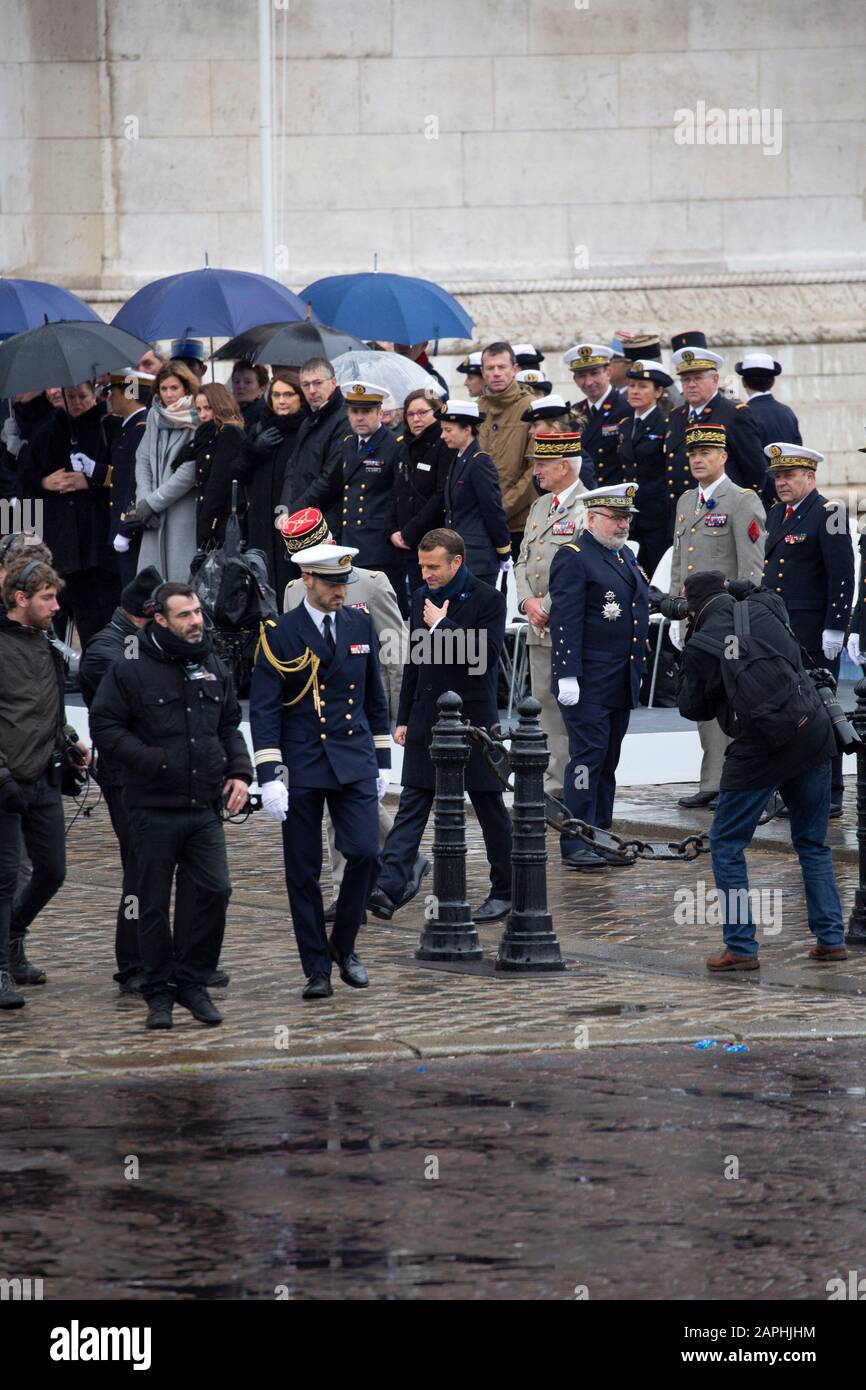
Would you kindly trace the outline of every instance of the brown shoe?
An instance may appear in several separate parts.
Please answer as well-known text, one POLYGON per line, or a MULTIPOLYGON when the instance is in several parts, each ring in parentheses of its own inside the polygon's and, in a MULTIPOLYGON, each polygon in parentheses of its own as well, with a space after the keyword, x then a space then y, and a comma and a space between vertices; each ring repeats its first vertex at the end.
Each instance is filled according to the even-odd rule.
POLYGON ((822 944, 818 943, 810 949, 809 956, 811 959, 825 962, 830 962, 843 961, 848 959, 848 951, 843 947, 828 947, 822 944))
POLYGON ((723 949, 718 955, 707 958, 706 963, 708 969, 712 972, 755 970, 759 968, 759 961, 757 956, 739 956, 731 954, 727 949, 723 949))

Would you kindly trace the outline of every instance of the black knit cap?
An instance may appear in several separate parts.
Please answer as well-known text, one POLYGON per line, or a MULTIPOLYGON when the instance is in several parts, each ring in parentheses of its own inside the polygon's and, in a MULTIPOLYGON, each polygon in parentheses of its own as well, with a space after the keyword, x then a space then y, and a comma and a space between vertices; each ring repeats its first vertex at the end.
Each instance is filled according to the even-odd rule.
POLYGON ((137 574, 133 580, 122 589, 120 599, 120 607, 132 616, 141 617, 150 616, 150 599, 163 582, 162 576, 156 567, 150 566, 137 574))
POLYGON ((685 580, 684 589, 690 612, 699 613, 707 601, 716 595, 727 591, 727 582, 726 577, 722 572, 714 571, 701 571, 690 576, 685 580))

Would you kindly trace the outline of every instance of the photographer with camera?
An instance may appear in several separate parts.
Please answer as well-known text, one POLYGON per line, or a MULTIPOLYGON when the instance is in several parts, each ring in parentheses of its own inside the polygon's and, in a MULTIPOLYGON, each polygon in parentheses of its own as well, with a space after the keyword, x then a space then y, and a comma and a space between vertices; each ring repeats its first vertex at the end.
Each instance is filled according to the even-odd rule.
POLYGON ((63 660, 47 639, 59 606, 57 595, 64 582, 44 557, 46 553, 41 545, 33 558, 25 547, 10 549, 6 562, 2 593, 5 610, 0 617, 0 1009, 20 1008, 26 1002, 13 986, 45 984, 46 973, 29 962, 24 951, 27 928, 62 886, 65 878, 65 829, 60 790, 71 749, 83 767, 90 763, 90 749, 78 742, 75 730, 65 724, 63 660), (32 863, 32 874, 20 897, 14 902, 23 839, 32 863))
POLYGON ((779 788, 790 811, 791 838, 803 873, 809 927, 817 939, 809 954, 817 962, 846 960, 842 912, 829 848, 826 843, 831 791, 831 761, 839 747, 849 748, 858 740, 832 695, 834 685, 830 672, 809 673, 803 665, 800 646, 788 624, 784 603, 778 595, 742 581, 728 581, 720 571, 690 575, 683 584, 687 613, 678 705, 682 716, 693 721, 716 719, 729 739, 722 770, 718 805, 710 832, 713 873, 723 920, 724 948, 706 961, 709 971, 720 972, 758 969, 758 944, 749 906, 747 869, 744 854, 769 797, 779 788))

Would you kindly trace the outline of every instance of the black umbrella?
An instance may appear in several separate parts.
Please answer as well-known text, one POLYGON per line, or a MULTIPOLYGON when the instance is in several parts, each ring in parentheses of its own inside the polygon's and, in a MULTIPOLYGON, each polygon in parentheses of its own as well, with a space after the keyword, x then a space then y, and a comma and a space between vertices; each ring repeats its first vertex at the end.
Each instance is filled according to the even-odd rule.
POLYGON ((300 367, 309 357, 322 356, 329 360, 345 352, 361 349, 365 346, 359 339, 327 325, 305 321, 265 324, 245 331, 233 338, 213 354, 215 360, 243 360, 248 362, 300 367))
POLYGON ((0 399, 53 387, 73 386, 108 372, 133 368, 149 347, 147 343, 122 330, 99 321, 66 321, 44 325, 15 335, 0 345, 0 399))

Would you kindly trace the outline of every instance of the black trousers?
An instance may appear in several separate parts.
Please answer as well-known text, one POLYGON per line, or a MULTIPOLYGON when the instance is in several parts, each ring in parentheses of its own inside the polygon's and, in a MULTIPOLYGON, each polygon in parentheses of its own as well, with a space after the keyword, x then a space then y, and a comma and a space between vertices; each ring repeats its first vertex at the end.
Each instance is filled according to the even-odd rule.
POLYGON ((118 574, 106 569, 92 568, 75 572, 65 575, 65 584, 58 597, 60 611, 54 623, 59 635, 63 636, 68 617, 72 616, 79 634, 82 650, 90 638, 110 621, 120 597, 120 579, 118 574))
POLYGON ((64 819, 60 789, 50 785, 44 776, 31 783, 18 783, 27 805, 22 814, 0 813, 0 969, 8 969, 9 937, 23 937, 31 923, 62 886, 66 872, 64 819), (32 862, 32 873, 16 900, 22 841, 32 862))
MULTIPOLYGON (((398 903, 409 880, 434 801, 434 790, 404 786, 393 827, 382 850, 382 869, 376 886, 393 900, 398 903)), ((480 823, 490 868, 491 896, 511 900, 511 820, 499 791, 468 791, 470 800, 480 823)))
POLYGON ((336 915, 331 939, 335 948, 345 954, 352 952, 379 865, 378 806, 375 780, 371 778, 327 790, 290 786, 288 815, 282 825, 285 874, 293 925, 304 974, 308 977, 315 972, 331 974, 331 960, 320 883, 322 864, 322 818, 326 801, 333 825, 336 848, 347 860, 336 904, 336 915))
POLYGON ((138 910, 138 942, 145 979, 142 992, 146 998, 172 987, 193 983, 204 984, 217 964, 225 930, 227 906, 231 891, 222 821, 213 808, 160 808, 128 806, 129 848, 129 880, 138 910), (171 888, 177 873, 173 934, 170 919, 171 888))
MULTIPOLYGON (((616 786, 615 775, 623 740, 627 731, 631 712, 630 708, 609 708, 586 703, 581 699, 576 706, 559 705, 569 740, 569 758, 564 777, 564 801, 572 816, 602 829, 609 829, 611 825, 616 786)), ((561 836, 562 855, 571 853, 583 847, 583 842, 577 837, 565 834, 561 836)))
POLYGON ((116 917, 115 950, 118 969, 113 979, 121 982, 142 969, 138 941, 138 914, 135 908, 135 889, 132 879, 129 849, 130 839, 128 811, 123 801, 122 786, 104 784, 102 790, 119 847, 123 873, 121 896, 116 917))

